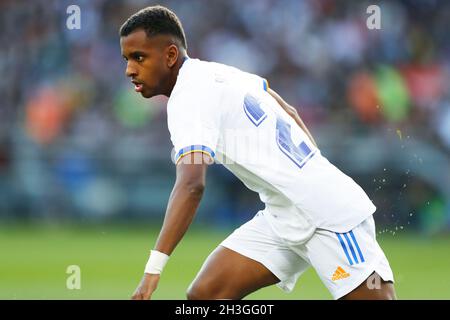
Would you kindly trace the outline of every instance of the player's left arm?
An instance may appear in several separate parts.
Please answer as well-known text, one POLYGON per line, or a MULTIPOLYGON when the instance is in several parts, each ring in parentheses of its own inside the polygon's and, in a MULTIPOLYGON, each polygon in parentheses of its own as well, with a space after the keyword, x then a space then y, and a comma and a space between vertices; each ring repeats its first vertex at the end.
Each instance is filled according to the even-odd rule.
POLYGON ((313 144, 317 147, 317 144, 314 139, 312 135, 302 120, 297 111, 294 107, 290 105, 280 96, 273 90, 270 88, 268 88, 267 91, 278 103, 286 112, 290 117, 294 119, 299 126, 300 126, 310 139, 313 144))

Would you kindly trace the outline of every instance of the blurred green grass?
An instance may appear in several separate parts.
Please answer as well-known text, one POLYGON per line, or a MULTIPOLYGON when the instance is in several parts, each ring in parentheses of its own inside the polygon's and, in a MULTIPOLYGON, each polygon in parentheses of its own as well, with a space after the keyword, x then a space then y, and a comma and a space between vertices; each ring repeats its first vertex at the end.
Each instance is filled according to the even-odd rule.
MULTIPOLYGON (((148 251, 153 245, 157 236, 157 228, 143 225, 98 225, 91 226, 28 226, 6 225, 0 226, 0 299, 129 299, 140 279, 148 256, 148 251), (66 288, 66 281, 69 276, 66 272, 68 265, 78 265, 81 269, 81 290, 70 290, 66 288)), ((396 288, 399 299, 450 299, 450 235, 424 239, 416 234, 398 233, 394 236, 390 234, 380 234, 378 239, 390 261, 396 280, 396 288)), ((185 299, 185 291, 209 253, 226 237, 229 232, 204 229, 197 226, 190 230, 177 248, 165 269, 154 299, 185 299)), ((299 280, 293 293, 287 294, 274 286, 263 289, 247 297, 247 299, 331 299, 331 296, 322 284, 315 272, 310 268, 299 280)))

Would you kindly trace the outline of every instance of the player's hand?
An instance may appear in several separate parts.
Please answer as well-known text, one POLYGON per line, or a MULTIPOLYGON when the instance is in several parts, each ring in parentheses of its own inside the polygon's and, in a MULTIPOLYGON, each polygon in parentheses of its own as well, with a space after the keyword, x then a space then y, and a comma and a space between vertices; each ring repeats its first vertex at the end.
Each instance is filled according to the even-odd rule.
POLYGON ((140 284, 139 284, 131 298, 133 300, 146 300, 150 299, 153 293, 156 289, 160 278, 160 274, 151 274, 145 273, 141 280, 140 284))

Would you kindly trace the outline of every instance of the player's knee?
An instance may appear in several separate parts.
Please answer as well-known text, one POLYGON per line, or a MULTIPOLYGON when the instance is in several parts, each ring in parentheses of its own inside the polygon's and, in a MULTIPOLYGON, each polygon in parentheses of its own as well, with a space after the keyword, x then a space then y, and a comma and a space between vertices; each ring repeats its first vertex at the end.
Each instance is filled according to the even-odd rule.
POLYGON ((221 286, 216 284, 211 283, 208 281, 205 282, 201 281, 194 281, 189 287, 186 293, 188 300, 204 300, 227 299, 236 299, 235 295, 225 286, 221 286))
POLYGON ((196 290, 193 290, 190 286, 186 292, 186 298, 189 300, 201 300, 201 299, 198 295, 196 290))
POLYGON ((191 284, 188 289, 186 293, 188 301, 189 300, 205 300, 214 299, 213 295, 209 291, 206 287, 201 285, 195 284, 191 284))

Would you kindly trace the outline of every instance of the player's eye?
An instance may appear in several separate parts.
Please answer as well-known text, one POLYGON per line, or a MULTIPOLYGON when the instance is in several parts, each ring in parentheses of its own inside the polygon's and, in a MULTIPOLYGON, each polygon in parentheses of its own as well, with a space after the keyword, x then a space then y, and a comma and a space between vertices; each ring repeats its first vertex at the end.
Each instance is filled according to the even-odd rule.
POLYGON ((139 55, 137 56, 136 57, 136 61, 138 62, 142 62, 144 58, 143 56, 139 55))

